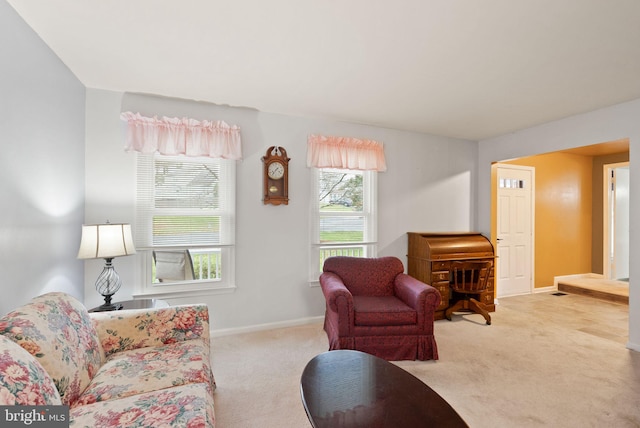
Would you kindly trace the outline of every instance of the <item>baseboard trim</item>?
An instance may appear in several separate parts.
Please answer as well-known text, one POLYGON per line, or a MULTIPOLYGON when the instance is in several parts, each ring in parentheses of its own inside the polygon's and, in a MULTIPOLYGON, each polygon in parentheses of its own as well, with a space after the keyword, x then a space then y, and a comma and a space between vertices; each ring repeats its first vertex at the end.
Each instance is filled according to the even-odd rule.
POLYGON ((557 285, 553 285, 555 286, 540 287, 534 288, 533 293, 533 294, 549 292, 553 291, 557 291, 557 285))
POLYGON ((324 320, 324 316, 318 316, 316 317, 309 317, 291 320, 247 326, 234 328, 211 330, 209 335, 212 337, 217 337, 238 334, 254 332, 273 329, 291 327, 316 323, 322 322, 324 320))
POLYGON ((640 352, 640 344, 632 343, 633 342, 628 342, 626 345, 627 348, 634 351, 639 352, 640 352))

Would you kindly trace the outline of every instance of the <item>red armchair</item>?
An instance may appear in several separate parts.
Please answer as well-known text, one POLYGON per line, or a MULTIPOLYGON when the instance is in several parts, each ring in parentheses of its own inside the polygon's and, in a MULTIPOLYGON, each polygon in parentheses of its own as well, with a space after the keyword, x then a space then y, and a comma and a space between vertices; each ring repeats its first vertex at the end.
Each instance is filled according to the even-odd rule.
POLYGON ((326 308, 324 325, 329 341, 329 350, 348 349, 363 351, 387 360, 421 360, 438 359, 437 347, 434 335, 434 311, 439 306, 441 297, 437 289, 405 274, 402 262, 396 257, 364 258, 338 256, 326 259, 320 279, 320 284, 326 300, 326 308))

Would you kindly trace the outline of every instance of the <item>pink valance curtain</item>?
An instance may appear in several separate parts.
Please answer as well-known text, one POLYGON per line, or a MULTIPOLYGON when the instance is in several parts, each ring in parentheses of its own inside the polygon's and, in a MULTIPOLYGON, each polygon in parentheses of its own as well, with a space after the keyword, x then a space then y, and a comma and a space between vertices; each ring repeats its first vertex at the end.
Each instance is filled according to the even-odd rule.
POLYGON ((307 159, 307 166, 319 168, 333 168, 357 170, 372 170, 380 172, 386 171, 386 164, 382 142, 345 137, 341 137, 314 135, 308 136, 307 159))
POLYGON ((240 129, 236 126, 230 126, 222 121, 198 121, 190 118, 144 117, 138 113, 122 112, 121 119, 127 123, 126 141, 125 150, 130 151, 135 151, 147 154, 157 152, 164 155, 175 155, 200 156, 238 160, 242 159, 240 129))

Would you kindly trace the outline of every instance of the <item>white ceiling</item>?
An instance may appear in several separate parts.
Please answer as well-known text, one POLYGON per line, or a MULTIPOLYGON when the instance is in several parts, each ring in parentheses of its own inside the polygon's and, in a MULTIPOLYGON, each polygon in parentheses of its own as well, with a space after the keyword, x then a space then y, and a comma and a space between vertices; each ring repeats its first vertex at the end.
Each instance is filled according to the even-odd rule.
POLYGON ((320 117, 476 140, 482 139, 640 97, 640 0, 633 0, 165 0, 7 0, 88 88, 157 94, 299 116, 320 117))

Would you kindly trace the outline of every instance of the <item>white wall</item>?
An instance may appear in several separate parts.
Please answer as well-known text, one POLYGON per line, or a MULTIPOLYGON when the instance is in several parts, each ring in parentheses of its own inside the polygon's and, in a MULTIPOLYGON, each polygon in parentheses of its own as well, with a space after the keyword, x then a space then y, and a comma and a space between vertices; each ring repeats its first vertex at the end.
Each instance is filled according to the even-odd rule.
POLYGON ((0 51, 3 57, 0 72, 0 291, 0 315, 24 303, 34 296, 50 291, 65 291, 83 300, 83 264, 76 259, 84 213, 84 138, 85 88, 34 32, 5 1, 0 1, 0 51))
MULTIPOLYGON (((490 168, 491 162, 539 154, 626 138, 630 139, 630 218, 637 218, 640 214, 640 99, 607 108, 534 127, 496 138, 486 140, 479 142, 478 211, 478 229, 489 236, 490 230, 490 203, 491 199, 490 178, 490 168)), ((640 265, 632 262, 640 257, 640 228, 637 222, 630 222, 630 254, 629 339, 628 347, 640 351, 640 265)))
MULTIPOLYGON (((341 122, 264 113, 246 108, 235 108, 191 101, 87 89, 86 191, 86 222, 134 222, 135 155, 124 152, 123 125, 119 118, 120 111, 139 112, 146 116, 191 117, 200 120, 222 120, 241 127, 244 159, 237 164, 237 184, 236 289, 234 293, 185 299, 168 299, 174 305, 198 300, 210 306, 213 330, 246 328, 263 324, 275 324, 321 316, 324 312, 324 300, 318 286, 309 287, 308 275, 310 172, 306 165, 306 139, 310 133, 368 138, 384 142, 389 171, 379 174, 379 255, 394 255, 406 262, 406 231, 470 231, 474 220, 477 143, 341 122), (289 206, 265 206, 262 202, 262 157, 270 145, 280 145, 286 148, 290 158, 289 183, 289 206)), ((129 299, 136 290, 136 256, 115 259, 114 263, 125 284, 116 296, 117 300, 129 299)), ((85 279, 87 306, 95 306, 102 300, 92 288, 103 263, 98 261, 87 261, 85 279)))

